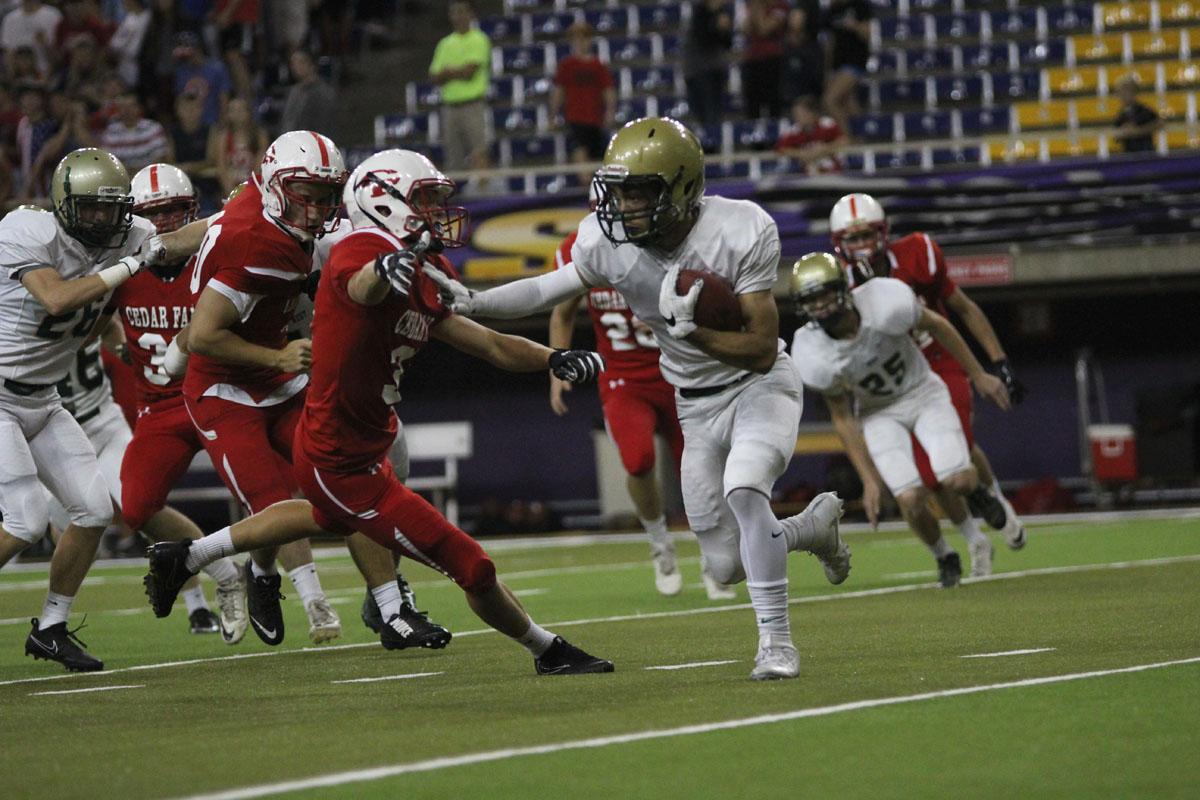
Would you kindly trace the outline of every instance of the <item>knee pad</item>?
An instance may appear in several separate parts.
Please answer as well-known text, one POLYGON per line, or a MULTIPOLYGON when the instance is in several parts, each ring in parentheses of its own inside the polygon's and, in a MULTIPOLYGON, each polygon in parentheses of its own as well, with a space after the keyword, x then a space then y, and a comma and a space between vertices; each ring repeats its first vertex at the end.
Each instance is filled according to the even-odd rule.
POLYGON ((36 542, 44 536, 49 522, 48 496, 46 490, 34 479, 29 487, 23 487, 22 491, 6 491, 5 496, 10 499, 10 507, 5 509, 6 513, 0 525, 13 537, 31 544, 36 542))
POLYGON ((105 528, 112 523, 114 516, 113 501, 111 497, 107 483, 98 471, 90 479, 82 494, 83 506, 72 514, 72 522, 79 527, 94 528, 105 528))
POLYGON ((745 580, 745 573, 738 547, 737 536, 723 529, 716 529, 707 531, 695 531, 699 542, 704 566, 716 581, 726 584, 740 583, 745 580))

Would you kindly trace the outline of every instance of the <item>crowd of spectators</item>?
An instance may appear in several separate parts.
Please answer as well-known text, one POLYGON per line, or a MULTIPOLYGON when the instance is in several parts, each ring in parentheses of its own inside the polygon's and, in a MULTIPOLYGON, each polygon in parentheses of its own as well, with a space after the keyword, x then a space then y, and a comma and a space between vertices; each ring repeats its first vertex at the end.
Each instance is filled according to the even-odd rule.
POLYGON ((78 146, 104 146, 122 159, 131 174, 149 162, 164 160, 179 164, 195 181, 208 208, 245 177, 260 160, 272 133, 284 126, 303 127, 328 133, 336 114, 332 84, 350 47, 351 23, 365 15, 393 15, 399 0, 115 0, 0 0, 0 201, 6 209, 20 203, 45 201, 50 173, 61 156, 78 146))

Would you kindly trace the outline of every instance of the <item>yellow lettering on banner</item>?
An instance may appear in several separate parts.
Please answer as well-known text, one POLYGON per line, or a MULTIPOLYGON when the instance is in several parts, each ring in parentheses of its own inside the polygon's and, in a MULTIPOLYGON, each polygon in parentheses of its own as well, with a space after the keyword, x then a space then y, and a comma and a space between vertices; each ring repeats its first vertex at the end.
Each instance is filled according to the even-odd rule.
POLYGON ((540 274, 554 268, 555 253, 562 240, 575 229, 588 212, 579 208, 541 208, 498 215, 487 220, 476 228, 471 238, 471 245, 478 250, 499 255, 467 259, 463 266, 464 277, 471 281, 499 281, 540 274))

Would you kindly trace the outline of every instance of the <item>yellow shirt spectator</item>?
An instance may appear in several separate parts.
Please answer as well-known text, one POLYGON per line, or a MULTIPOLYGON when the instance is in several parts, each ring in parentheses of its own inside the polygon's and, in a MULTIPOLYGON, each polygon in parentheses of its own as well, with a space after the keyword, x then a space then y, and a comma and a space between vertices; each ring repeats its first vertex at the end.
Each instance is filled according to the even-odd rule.
POLYGON ((436 47, 429 71, 433 76, 448 69, 453 70, 471 66, 478 66, 468 78, 453 78, 442 84, 441 91, 443 102, 450 104, 465 103, 484 99, 489 88, 490 76, 490 39, 477 28, 473 27, 464 33, 452 32, 440 40, 436 47))

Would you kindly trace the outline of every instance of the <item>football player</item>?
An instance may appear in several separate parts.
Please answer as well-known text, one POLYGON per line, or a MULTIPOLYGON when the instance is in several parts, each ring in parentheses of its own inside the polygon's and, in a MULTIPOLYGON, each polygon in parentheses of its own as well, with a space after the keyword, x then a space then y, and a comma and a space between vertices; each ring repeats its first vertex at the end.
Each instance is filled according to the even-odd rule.
MULTIPOLYGON (((850 291, 846 275, 833 254, 812 252, 794 263, 790 280, 793 298, 811 321, 796 332, 791 350, 803 383, 824 394, 835 427, 864 485, 863 503, 870 522, 877 524, 883 484, 893 493, 906 519, 937 558, 943 586, 956 585, 962 564, 935 526, 932 532, 912 519, 928 509, 929 492, 918 473, 911 441, 914 435, 929 457, 934 476, 944 489, 965 497, 978 488, 978 476, 970 460, 964 432, 943 380, 931 370, 910 334, 921 333, 930 335, 961 363, 975 389, 1007 411, 1010 399, 1002 381, 984 370, 950 322, 923 305, 905 282, 877 277, 850 291), (852 398, 857 404, 862 430, 851 406, 852 398)), ((990 571, 991 543, 968 515, 970 530, 968 537, 972 558, 986 562, 990 571)))
POLYGON ((635 316, 649 327, 661 350, 659 362, 663 377, 676 389, 677 413, 684 436, 681 477, 685 510, 708 568, 720 583, 746 582, 758 622, 759 644, 752 679, 795 678, 799 672, 799 654, 791 639, 787 589, 787 552, 808 551, 819 558, 831 583, 842 583, 850 571, 850 551, 837 530, 843 504, 832 492, 819 495, 802 514, 779 521, 770 507, 770 491, 794 452, 802 403, 801 386, 779 336, 778 311, 772 295, 781 251, 776 225, 769 215, 753 202, 704 195, 704 157, 698 139, 677 120, 655 117, 631 121, 612 137, 594 181, 598 199, 597 210, 582 221, 569 263, 561 269, 478 293, 435 271, 427 272, 453 300, 452 310, 474 316, 513 318, 549 309, 594 287, 619 290, 635 316), (703 283, 698 280, 684 296, 675 291, 679 270, 684 267, 704 267, 724 277, 734 287, 745 323, 740 331, 718 331, 698 325, 694 312, 703 283))
MULTIPOLYGON (((394 410, 405 362, 433 337, 509 370, 536 371, 550 367, 560 376, 580 383, 595 378, 603 364, 596 354, 582 351, 555 351, 519 337, 504 336, 450 313, 440 302, 437 287, 420 268, 453 271, 439 249, 459 244, 466 212, 447 204, 455 186, 425 158, 411 151, 388 150, 366 159, 346 184, 345 201, 355 231, 332 249, 316 299, 313 321, 312 380, 292 448, 295 477, 308 501, 281 502, 191 546, 183 542, 153 546, 146 584, 157 614, 166 615, 182 582, 214 557, 328 531, 347 535, 356 530, 447 575, 465 591, 469 606, 488 624, 521 643, 533 654, 539 675, 613 671, 611 662, 593 657, 533 623, 511 592, 496 577, 494 565, 476 541, 454 526, 396 476, 386 456, 395 439, 397 420, 394 410)), ((383 643, 400 642, 412 634, 395 613, 386 620, 383 643)), ((271 620, 280 620, 277 602, 271 620)))
MULTIPOLYGON (((1021 403, 1026 389, 1016 377, 991 324, 981 310, 950 277, 939 245, 925 233, 913 233, 892 242, 888 238, 888 222, 881 205, 870 195, 856 193, 843 196, 830 211, 830 227, 834 249, 847 272, 851 288, 875 276, 893 277, 907 283, 928 307, 945 317, 949 308, 959 316, 990 358, 989 370, 1004 381, 1014 403, 1021 403)), ((962 365, 940 344, 927 335, 920 339, 922 350, 935 373, 945 381, 962 424, 980 480, 980 486, 967 500, 970 511, 1004 534, 1007 545, 1014 550, 1025 546, 1026 530, 1000 488, 985 453, 974 440, 972 398, 968 379, 962 365)), ((939 501, 953 521, 960 522, 968 512, 952 493, 939 493, 939 501)), ((928 456, 918 444, 914 453, 923 479, 930 489, 938 489, 929 466, 928 456)))
POLYGON ((119 161, 106 151, 87 147, 70 153, 58 163, 51 180, 52 213, 18 209, 0 221, 0 396, 0 567, 47 531, 49 513, 42 484, 63 504, 70 518, 51 560, 48 597, 26 640, 25 651, 36 658, 57 661, 70 670, 97 671, 104 666, 66 626, 72 603, 94 558, 101 535, 113 518, 113 503, 94 450, 82 428, 62 405, 55 385, 70 371, 82 343, 107 321, 101 315, 110 292, 142 270, 144 262, 134 255, 154 231, 150 222, 133 216, 129 177, 119 161))
MULTIPOLYGON (((683 580, 663 511, 661 489, 655 473, 655 432, 663 434, 679 470, 683 449, 683 435, 676 412, 674 388, 664 380, 658 366, 659 348, 652 331, 635 316, 620 293, 610 288, 591 289, 586 296, 587 309, 594 329, 598 349, 605 362, 605 370, 599 377, 598 384, 606 427, 616 447, 627 474, 626 484, 640 521, 649 537, 657 591, 670 597, 682 591, 683 580)), ((570 348, 577 311, 584 296, 576 296, 563 301, 550 312, 549 345, 554 348, 570 348)), ((560 417, 568 412, 563 394, 571 389, 571 383, 550 376, 550 405, 560 417)), ((702 564, 701 577, 710 600, 736 598, 735 590, 717 582, 702 564)), ((560 269, 571 262, 571 251, 578 234, 572 231, 560 245, 556 253, 556 266, 560 269)))

